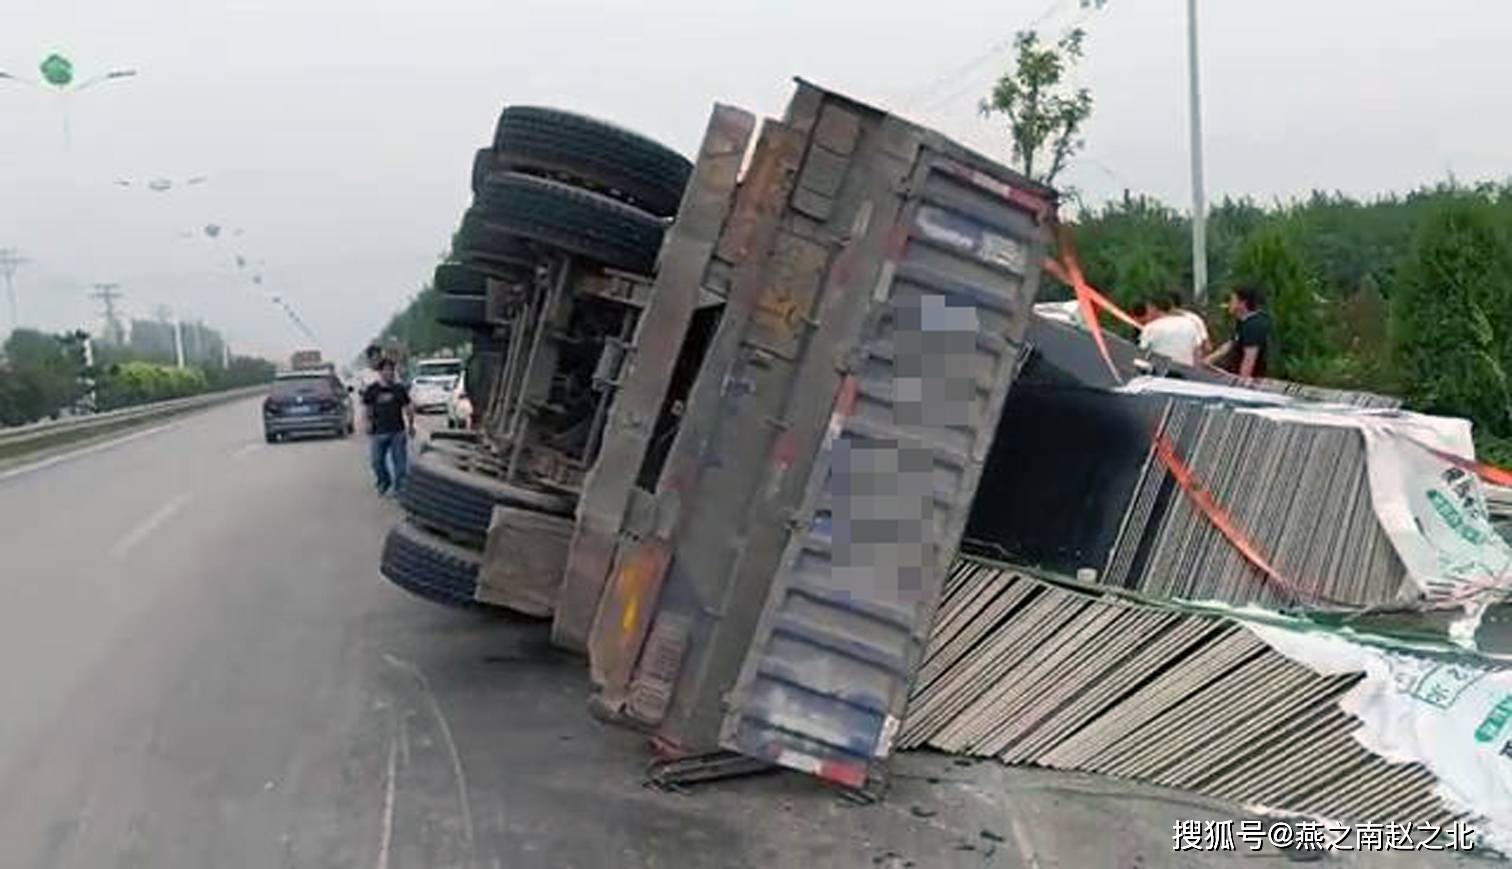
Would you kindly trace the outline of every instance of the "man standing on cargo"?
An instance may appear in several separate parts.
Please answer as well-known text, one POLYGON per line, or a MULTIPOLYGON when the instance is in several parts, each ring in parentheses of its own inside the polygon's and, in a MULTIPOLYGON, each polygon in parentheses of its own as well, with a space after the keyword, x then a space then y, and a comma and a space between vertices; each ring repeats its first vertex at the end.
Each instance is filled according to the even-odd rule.
POLYGON ((1191 323, 1201 336, 1201 343, 1198 353, 1204 357, 1212 351, 1210 335, 1206 322, 1201 315, 1186 308, 1184 298, 1180 292, 1171 292, 1168 297, 1170 313, 1185 318, 1191 323))
POLYGON ((1242 378, 1262 378, 1267 376, 1269 348, 1271 342, 1272 322, 1269 315, 1263 308, 1263 296, 1259 290, 1251 287, 1238 287, 1232 291, 1226 308, 1236 321, 1236 336, 1206 358, 1207 363, 1217 366, 1242 378))
POLYGON ((1173 312, 1167 296, 1157 296, 1148 305, 1154 316, 1146 322, 1140 334, 1139 345, 1142 349, 1156 353, 1186 365, 1195 365, 1204 340, 1203 333, 1191 319, 1173 312))
POLYGON ((362 392, 362 400, 366 410, 370 440, 370 461, 375 477, 375 486, 380 496, 399 489, 407 472, 408 440, 414 433, 414 413, 406 386, 396 381, 394 360, 385 358, 379 362, 377 381, 368 385, 362 392))

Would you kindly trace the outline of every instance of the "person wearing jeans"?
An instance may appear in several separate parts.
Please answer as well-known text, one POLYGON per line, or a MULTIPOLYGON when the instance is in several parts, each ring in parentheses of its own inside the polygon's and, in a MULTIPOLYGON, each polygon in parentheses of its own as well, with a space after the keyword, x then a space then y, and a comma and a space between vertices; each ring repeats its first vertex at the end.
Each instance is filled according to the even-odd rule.
POLYGON ((378 379, 363 390, 362 401, 366 409, 370 442, 370 460, 378 493, 382 495, 401 487, 407 470, 408 440, 414 433, 414 415, 407 388, 396 380, 394 360, 384 358, 379 364, 378 379))

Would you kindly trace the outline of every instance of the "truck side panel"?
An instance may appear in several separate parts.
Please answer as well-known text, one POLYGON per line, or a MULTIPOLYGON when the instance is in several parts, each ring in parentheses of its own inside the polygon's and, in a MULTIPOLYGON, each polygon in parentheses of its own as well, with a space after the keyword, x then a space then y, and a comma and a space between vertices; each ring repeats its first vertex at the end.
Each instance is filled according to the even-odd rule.
POLYGON ((721 745, 732 750, 816 774, 847 786, 860 787, 889 752, 928 631, 944 574, 954 556, 1009 386, 1015 374, 1043 252, 1040 208, 1012 194, 1016 188, 984 174, 925 136, 896 229, 895 241, 871 294, 872 309, 859 344, 858 358, 835 391, 820 458, 810 472, 806 494, 735 689, 727 698, 721 745))
POLYGON ((603 706, 652 726, 671 754, 702 754, 726 747, 807 769, 851 782, 888 741, 884 730, 901 706, 932 611, 931 590, 957 539, 1023 338, 1054 194, 924 129, 802 82, 779 129, 800 151, 786 183, 741 194, 760 220, 730 223, 720 244, 741 247, 745 261, 731 273, 729 303, 649 513, 656 532, 625 543, 589 649, 603 706), (832 553, 836 517, 860 536, 843 538, 843 558, 832 553), (814 695, 836 703, 801 708, 814 695), (835 466, 846 489, 828 485, 835 466))
POLYGON ((699 156, 675 224, 665 237, 652 296, 638 327, 623 384, 613 403, 600 454, 585 482, 578 508, 577 525, 553 624, 553 640, 557 645, 582 652, 608 576, 630 497, 656 425, 659 411, 701 293, 704 275, 728 213, 739 170, 755 125, 754 116, 729 106, 716 106, 709 122, 699 156))

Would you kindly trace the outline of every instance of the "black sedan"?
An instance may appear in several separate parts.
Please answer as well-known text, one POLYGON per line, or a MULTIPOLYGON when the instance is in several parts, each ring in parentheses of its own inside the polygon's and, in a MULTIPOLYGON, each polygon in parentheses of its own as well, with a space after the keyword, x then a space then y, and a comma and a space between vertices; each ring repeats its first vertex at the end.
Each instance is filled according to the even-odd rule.
POLYGON ((291 372, 278 375, 263 403, 263 421, 266 441, 272 443, 291 436, 308 435, 327 435, 342 437, 352 433, 355 428, 351 389, 335 376, 325 372, 291 372))

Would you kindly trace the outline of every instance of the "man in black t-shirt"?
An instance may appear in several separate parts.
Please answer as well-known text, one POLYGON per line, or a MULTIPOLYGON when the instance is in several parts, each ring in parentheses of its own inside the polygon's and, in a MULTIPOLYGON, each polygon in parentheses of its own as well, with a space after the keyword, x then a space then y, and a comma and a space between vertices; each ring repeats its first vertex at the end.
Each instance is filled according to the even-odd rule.
POLYGON ((1206 362, 1244 378, 1261 378, 1267 376, 1269 355, 1273 328, 1270 316, 1263 308, 1263 297, 1260 291, 1252 287, 1238 287, 1232 291, 1226 308, 1236 320, 1235 337, 1206 358, 1206 362))
POLYGON ((408 437, 414 435, 414 415, 407 388, 395 379, 395 363, 390 359, 384 359, 379 363, 378 380, 365 387, 361 397, 366 410, 370 440, 370 460, 378 493, 382 495, 401 486, 407 471, 408 437))

